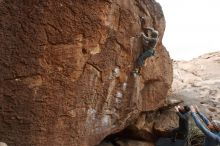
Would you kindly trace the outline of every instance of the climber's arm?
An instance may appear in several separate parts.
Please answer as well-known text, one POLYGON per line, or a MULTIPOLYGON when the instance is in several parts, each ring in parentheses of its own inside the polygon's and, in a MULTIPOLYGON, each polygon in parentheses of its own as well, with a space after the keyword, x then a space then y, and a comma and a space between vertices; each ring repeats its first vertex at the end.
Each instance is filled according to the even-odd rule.
POLYGON ((192 118, 193 116, 194 121, 199 129, 208 137, 213 139, 219 142, 220 142, 220 137, 213 133, 203 125, 197 116, 195 112, 192 112, 192 118))
POLYGON ((175 106, 175 108, 176 112, 180 119, 188 120, 188 118, 187 114, 184 114, 180 113, 179 108, 179 106, 175 106))
POLYGON ((158 38, 155 38, 147 37, 143 32, 141 35, 144 41, 148 41, 151 42, 155 41, 156 43, 157 39, 158 38))
POLYGON ((186 120, 187 120, 188 116, 187 118, 187 115, 182 114, 179 112, 177 112, 177 114, 179 117, 180 118, 186 120))
POLYGON ((196 106, 194 107, 196 112, 199 116, 204 122, 207 126, 210 122, 206 116, 200 112, 198 107, 196 106))
POLYGON ((200 112, 197 112, 197 113, 202 120, 203 120, 206 125, 208 125, 210 122, 205 115, 200 112))

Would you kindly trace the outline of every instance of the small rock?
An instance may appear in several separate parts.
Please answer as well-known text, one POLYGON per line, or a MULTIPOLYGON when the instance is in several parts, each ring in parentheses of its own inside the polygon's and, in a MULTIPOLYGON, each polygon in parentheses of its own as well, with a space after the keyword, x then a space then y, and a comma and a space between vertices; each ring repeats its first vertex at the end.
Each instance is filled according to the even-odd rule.
POLYGON ((122 90, 125 91, 127 87, 127 83, 123 83, 122 86, 122 90))
POLYGON ((119 77, 120 73, 120 68, 119 67, 115 67, 117 68, 113 69, 112 73, 114 77, 119 77))
POLYGON ((205 104, 205 102, 203 101, 201 101, 200 104, 205 104))
POLYGON ((208 108, 208 110, 212 112, 216 112, 216 109, 212 108, 208 108))
POLYGON ((116 97, 118 98, 122 98, 123 96, 123 94, 119 91, 116 92, 116 97))

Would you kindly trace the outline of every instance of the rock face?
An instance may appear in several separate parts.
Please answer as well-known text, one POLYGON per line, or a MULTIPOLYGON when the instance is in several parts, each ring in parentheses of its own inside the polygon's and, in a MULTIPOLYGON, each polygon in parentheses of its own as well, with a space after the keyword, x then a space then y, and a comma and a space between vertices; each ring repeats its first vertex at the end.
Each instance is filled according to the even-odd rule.
POLYGON ((173 89, 173 93, 177 95, 184 100, 185 104, 195 104, 199 106, 200 110, 214 119, 219 119, 220 117, 220 52, 213 52, 215 53, 211 53, 203 55, 190 61, 175 61, 174 64, 174 76, 173 89))
POLYGON ((170 136, 172 132, 173 129, 178 127, 178 120, 179 120, 174 108, 173 107, 182 103, 182 101, 180 100, 167 100, 165 105, 158 110, 154 111, 142 112, 137 119, 137 120, 127 127, 124 130, 117 134, 118 137, 123 137, 127 138, 140 140, 150 142, 154 142, 156 141, 158 137, 165 136, 170 136))
POLYGON ((172 83, 172 64, 167 51, 161 42, 165 27, 165 20, 160 5, 153 0, 104 0, 100 1, 96 0, 69 0, 65 1, 61 0, 44 0, 46 1, 34 0, 15 1, 11 0, 0 0, 0 42, 1 46, 0 61, 0 140, 11 146, 15 145, 58 146, 62 145, 69 146, 89 146, 98 144, 104 137, 112 133, 120 131, 137 117, 138 117, 140 112, 154 110, 164 105, 167 93, 172 83), (145 67, 142 69, 141 76, 134 77, 131 73, 134 68, 135 61, 142 51, 140 36, 141 29, 139 16, 144 16, 146 19, 146 26, 153 27, 160 32, 160 36, 155 55, 145 61, 145 67))
POLYGON ((161 112, 159 117, 157 120, 154 124, 153 130, 154 128, 154 135, 155 133, 158 137, 165 136, 171 136, 172 132, 173 129, 178 128, 179 124, 178 126, 179 122, 177 121, 179 121, 179 117, 177 116, 176 111, 172 110, 168 110, 161 112))

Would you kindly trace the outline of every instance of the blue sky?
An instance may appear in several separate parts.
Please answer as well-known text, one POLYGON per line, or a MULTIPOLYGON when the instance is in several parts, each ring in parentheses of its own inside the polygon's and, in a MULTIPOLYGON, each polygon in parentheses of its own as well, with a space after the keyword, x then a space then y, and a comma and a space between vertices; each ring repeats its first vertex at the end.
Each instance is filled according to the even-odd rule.
POLYGON ((220 0, 155 0, 161 4, 165 16, 166 22, 166 28, 164 37, 163 42, 170 54, 171 58, 178 60, 189 60, 197 57, 205 53, 217 51, 220 51, 220 0))

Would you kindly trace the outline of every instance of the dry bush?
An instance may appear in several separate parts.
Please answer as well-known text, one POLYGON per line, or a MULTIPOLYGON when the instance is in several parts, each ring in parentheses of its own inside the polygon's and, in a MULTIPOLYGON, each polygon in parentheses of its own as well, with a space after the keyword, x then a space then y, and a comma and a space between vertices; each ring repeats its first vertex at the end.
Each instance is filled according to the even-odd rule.
POLYGON ((188 145, 189 146, 203 146, 205 136, 204 135, 201 131, 196 125, 192 118, 191 118, 189 122, 189 128, 188 143, 187 141, 188 145))

